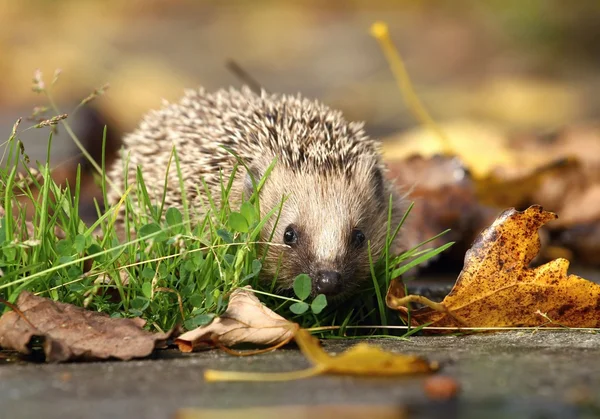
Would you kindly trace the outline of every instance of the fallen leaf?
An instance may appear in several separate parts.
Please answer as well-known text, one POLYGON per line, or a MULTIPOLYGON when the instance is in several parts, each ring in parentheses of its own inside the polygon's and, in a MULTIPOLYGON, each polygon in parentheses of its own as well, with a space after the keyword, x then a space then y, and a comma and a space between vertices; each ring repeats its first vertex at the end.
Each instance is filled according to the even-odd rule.
POLYGON ((428 157, 414 155, 405 159, 388 161, 390 176, 400 187, 400 194, 407 194, 407 198, 415 203, 403 227, 402 233, 410 248, 446 230, 451 230, 429 244, 435 248, 450 242, 455 242, 451 249, 444 253, 444 261, 459 268, 465 253, 481 231, 494 220, 498 212, 496 208, 483 205, 478 201, 476 184, 467 169, 459 158, 439 155, 428 157))
POLYGON ((330 418, 340 417, 347 419, 360 419, 364 418, 383 419, 403 419, 409 417, 407 409, 401 406, 363 406, 359 405, 339 406, 331 405, 333 406, 322 405, 318 406, 304 405, 296 406, 256 407, 249 408, 227 409, 180 409, 175 414, 174 419, 236 419, 240 418, 249 419, 275 419, 284 418, 289 419, 330 418))
POLYGON ((346 375, 381 376, 395 376, 434 372, 439 368, 437 362, 429 362, 420 357, 387 352, 378 347, 365 343, 359 343, 343 353, 332 357, 320 347, 319 340, 315 338, 306 330, 299 328, 294 337, 303 354, 314 365, 310 369, 279 373, 260 373, 206 370, 204 374, 206 381, 285 381, 309 377, 324 373, 346 375))
MULTIPOLYGON (((496 167, 514 166, 520 163, 519 159, 507 146, 508 140, 504 132, 496 125, 466 120, 457 120, 439 124, 442 131, 446 133, 453 153, 462 160, 472 173, 476 179, 485 178, 496 167)), ((426 127, 419 127, 385 139, 383 143, 383 152, 386 160, 395 160, 404 159, 416 154, 425 157, 430 157, 440 154, 444 154, 444 148, 439 138, 426 127)))
POLYGON ((308 331, 302 329, 297 332, 295 339, 304 355, 322 372, 337 374, 391 376, 415 373, 424 373, 436 371, 438 367, 436 362, 429 363, 421 357, 387 352, 378 347, 365 343, 359 343, 341 354, 334 356, 330 355, 322 349, 317 338, 313 337, 308 331))
POLYGON ((185 333, 178 337, 175 341, 181 351, 187 352, 219 346, 230 347, 243 343, 271 346, 289 342, 293 337, 298 325, 288 321, 263 305, 251 290, 250 286, 236 289, 232 292, 227 309, 223 315, 215 319, 209 324, 185 333))
POLYGON ((145 322, 141 319, 111 318, 103 313, 88 311, 82 308, 40 297, 23 290, 17 299, 16 306, 19 312, 10 311, 0 317, 0 348, 12 349, 24 354, 30 354, 35 338, 40 339, 47 362, 61 362, 71 360, 89 360, 115 358, 123 360, 146 357, 152 353, 155 348, 162 347, 171 333, 151 333, 143 329, 145 322))
POLYGON ((407 317, 406 305, 411 302, 423 303, 430 307, 411 311, 411 319, 414 324, 429 323, 433 326, 468 327, 507 327, 529 326, 534 327, 547 325, 550 319, 554 326, 559 325, 570 327, 600 327, 600 285, 574 275, 566 275, 569 263, 566 259, 557 259, 534 269, 527 267, 540 250, 538 228, 557 218, 555 214, 544 210, 539 206, 533 206, 522 212, 512 209, 505 211, 489 228, 484 231, 465 256, 465 265, 452 290, 441 303, 433 303, 423 297, 402 295, 399 282, 394 282, 390 287, 386 301, 390 308, 399 310, 403 317, 407 317))

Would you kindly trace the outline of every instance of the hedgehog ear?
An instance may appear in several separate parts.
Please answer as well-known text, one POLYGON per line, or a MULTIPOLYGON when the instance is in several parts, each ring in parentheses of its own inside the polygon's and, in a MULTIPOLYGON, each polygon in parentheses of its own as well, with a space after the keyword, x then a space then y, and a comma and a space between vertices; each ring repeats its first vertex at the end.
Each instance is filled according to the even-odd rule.
POLYGON ((262 171, 255 165, 251 165, 253 166, 248 166, 248 169, 244 179, 244 196, 248 199, 254 193, 255 185, 257 186, 263 175, 262 171))

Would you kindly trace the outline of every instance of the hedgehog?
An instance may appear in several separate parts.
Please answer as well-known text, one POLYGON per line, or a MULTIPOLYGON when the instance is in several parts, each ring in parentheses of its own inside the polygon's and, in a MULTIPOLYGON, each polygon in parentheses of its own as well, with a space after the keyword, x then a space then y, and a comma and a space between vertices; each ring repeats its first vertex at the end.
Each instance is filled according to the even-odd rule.
MULTIPOLYGON (((270 217, 264 227, 262 241, 280 244, 260 247, 265 252, 261 278, 270 281, 276 276, 278 292, 284 293, 292 288, 294 279, 300 274, 307 274, 312 279, 312 295, 324 294, 330 299, 337 299, 354 293, 370 281, 369 247, 372 260, 377 260, 385 247, 390 212, 392 231, 407 208, 405 197, 387 176, 387 170, 380 153, 380 143, 366 134, 363 122, 348 122, 341 113, 316 100, 310 100, 300 95, 275 94, 243 87, 223 89, 210 93, 201 88, 187 90, 177 103, 163 102, 162 108, 148 112, 134 131, 124 136, 122 151, 107 174, 116 188, 107 196, 111 204, 118 202, 124 189, 124 160, 128 159, 128 185, 135 185, 136 167, 141 167, 150 197, 158 202, 163 198, 166 178, 165 207, 183 208, 179 173, 172 167, 167 171, 174 146, 180 161, 180 172, 190 213, 203 215, 207 207, 202 178, 219 206, 223 179, 229 179, 239 158, 245 163, 236 170, 228 198, 232 210, 253 193, 257 180, 261 179, 270 165, 275 163, 259 193, 261 218, 285 199, 278 219, 270 217)), ((397 252, 407 247, 400 233, 391 246, 397 252)))

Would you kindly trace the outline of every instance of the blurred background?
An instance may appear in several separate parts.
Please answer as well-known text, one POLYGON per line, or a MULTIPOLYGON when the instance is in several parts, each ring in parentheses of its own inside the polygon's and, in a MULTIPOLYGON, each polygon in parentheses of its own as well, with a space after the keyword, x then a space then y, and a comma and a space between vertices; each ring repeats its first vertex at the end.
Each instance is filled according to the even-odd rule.
MULTIPOLYGON (((421 98, 435 119, 461 142, 462 136, 497 157, 496 149, 519 149, 529 157, 548 149, 544 141, 560 139, 561 149, 547 158, 561 158, 569 150, 578 152, 583 160, 600 158, 589 154, 600 144, 596 123, 600 102, 600 1, 594 0, 561 1, 557 0, 420 0, 318 1, 104 0, 0 0, 0 129, 8 139, 16 118, 30 116, 34 107, 47 105, 47 99, 31 90, 34 71, 40 69, 48 86, 56 69, 63 70, 51 92, 60 111, 68 113, 95 89, 109 83, 111 88, 69 120, 82 140, 97 155, 104 125, 108 124, 110 147, 116 149, 121 134, 134 128, 144 112, 160 105, 162 99, 177 100, 184 88, 202 85, 210 90, 242 83, 226 66, 227 59, 234 59, 265 88, 274 92, 305 94, 342 110, 349 119, 366 121, 368 133, 386 141, 390 161, 406 157, 399 145, 417 137, 421 127, 407 108, 377 42, 369 33, 369 26, 376 20, 386 21, 421 98), (572 147, 571 138, 586 139, 572 147)), ((82 162, 76 148, 60 126, 52 147, 52 162, 63 178, 72 176, 76 162, 82 162)), ((19 134, 32 161, 46 159, 48 129, 30 129, 19 134)), ((554 202, 540 196, 493 202, 496 209, 541 201, 553 210, 563 210, 554 190, 554 202)), ((600 208, 596 159, 583 177, 596 195, 586 206, 600 208)), ((591 226, 599 231, 590 258, 600 249, 600 209, 586 219, 574 221, 569 227, 591 226)), ((521 176, 517 169, 525 159, 512 159, 508 172, 521 176)), ((491 170, 488 166, 477 173, 483 176, 491 170)), ((20 129, 36 123, 24 121, 20 129)), ((90 197, 98 192, 90 185, 90 197)))
MULTIPOLYGON (((56 68, 63 70, 53 95, 65 113, 97 87, 110 83, 110 91, 93 105, 119 130, 131 130, 145 111, 160 104, 161 99, 177 100, 184 88, 202 85, 211 90, 230 85, 240 85, 240 81, 225 68, 226 59, 234 59, 271 92, 301 93, 321 99, 345 112, 350 119, 365 120, 372 135, 386 136, 417 124, 405 107, 381 51, 367 30, 374 20, 386 20, 421 97, 438 121, 455 118, 489 119, 511 128, 547 130, 595 116, 600 105, 600 42, 600 2, 593 0, 570 2, 547 0, 438 0, 300 1, 72 0, 0 0, 0 112, 7 136, 16 117, 30 115, 33 107, 46 101, 30 90, 34 70, 41 69, 48 84, 56 68)), ((69 156, 68 141, 60 151, 57 144, 57 159, 69 156)), ((45 144, 47 135, 43 132, 39 141, 45 144)))

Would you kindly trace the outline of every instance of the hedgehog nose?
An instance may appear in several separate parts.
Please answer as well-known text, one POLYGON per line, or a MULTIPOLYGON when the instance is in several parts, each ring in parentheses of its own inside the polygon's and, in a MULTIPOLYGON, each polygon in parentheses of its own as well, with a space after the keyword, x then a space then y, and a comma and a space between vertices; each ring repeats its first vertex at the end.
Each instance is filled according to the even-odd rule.
POLYGON ((317 274, 317 279, 315 285, 316 294, 334 295, 338 293, 341 287, 341 273, 334 271, 319 271, 317 274))

